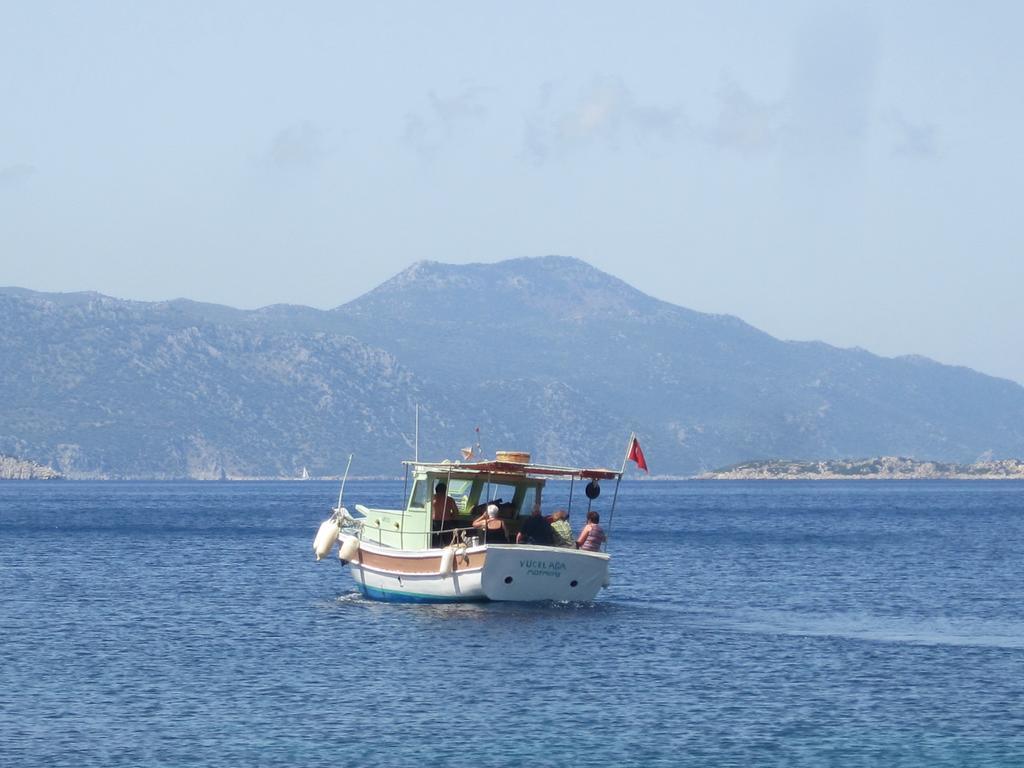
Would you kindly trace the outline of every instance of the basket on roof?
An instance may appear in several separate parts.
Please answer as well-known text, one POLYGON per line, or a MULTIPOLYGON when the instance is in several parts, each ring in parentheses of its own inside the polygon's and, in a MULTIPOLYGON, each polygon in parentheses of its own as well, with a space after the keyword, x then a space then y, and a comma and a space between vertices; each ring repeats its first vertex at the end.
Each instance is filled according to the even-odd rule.
POLYGON ((530 462, 531 456, 529 452, 507 451, 496 451, 496 460, 500 462, 506 462, 523 464, 527 464, 530 462))

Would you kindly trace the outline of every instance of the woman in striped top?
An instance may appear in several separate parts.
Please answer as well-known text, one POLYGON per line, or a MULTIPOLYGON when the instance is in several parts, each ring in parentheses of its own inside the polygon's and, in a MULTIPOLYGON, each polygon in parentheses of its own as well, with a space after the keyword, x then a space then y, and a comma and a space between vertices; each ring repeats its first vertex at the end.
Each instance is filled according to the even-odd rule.
POLYGON ((600 518, 598 512, 592 510, 587 513, 587 522, 576 541, 576 548, 589 551, 600 551, 602 545, 606 539, 606 535, 599 523, 600 518))

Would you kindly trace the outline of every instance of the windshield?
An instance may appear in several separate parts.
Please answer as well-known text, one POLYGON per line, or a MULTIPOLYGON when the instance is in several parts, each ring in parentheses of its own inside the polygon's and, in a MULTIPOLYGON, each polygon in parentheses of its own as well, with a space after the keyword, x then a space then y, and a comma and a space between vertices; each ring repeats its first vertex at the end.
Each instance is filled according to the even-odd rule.
POLYGON ((472 481, 461 479, 451 479, 448 483, 447 493, 457 504, 460 514, 465 514, 468 508, 470 492, 472 487, 472 481))
POLYGON ((542 483, 531 480, 524 482, 516 483, 495 481, 482 478, 477 480, 471 500, 476 501, 474 509, 477 514, 481 513, 486 505, 493 502, 500 506, 502 517, 510 518, 523 514, 529 514, 535 502, 539 500, 542 483))

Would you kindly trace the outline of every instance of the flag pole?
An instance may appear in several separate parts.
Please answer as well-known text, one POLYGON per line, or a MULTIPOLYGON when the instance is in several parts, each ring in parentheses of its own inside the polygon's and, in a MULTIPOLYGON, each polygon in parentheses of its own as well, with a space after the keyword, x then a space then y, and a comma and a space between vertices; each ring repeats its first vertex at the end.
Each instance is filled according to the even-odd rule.
POLYGON ((635 432, 631 432, 630 438, 627 444, 627 449, 623 459, 620 471, 616 481, 611 508, 609 512, 608 529, 606 536, 610 538, 612 519, 616 505, 619 488, 632 445, 635 438, 635 432))
POLYGON ((635 431, 631 433, 627 446, 627 447, 622 463, 620 474, 624 473, 627 461, 628 461, 631 448, 636 437, 635 431))

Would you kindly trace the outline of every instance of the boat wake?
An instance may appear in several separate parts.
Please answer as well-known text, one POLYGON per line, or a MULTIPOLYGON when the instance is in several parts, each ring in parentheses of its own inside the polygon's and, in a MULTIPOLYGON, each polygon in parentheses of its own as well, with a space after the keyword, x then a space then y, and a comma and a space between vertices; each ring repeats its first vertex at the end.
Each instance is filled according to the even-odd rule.
POLYGON ((508 602, 490 601, 462 603, 385 603, 366 597, 356 589, 329 600, 316 603, 316 607, 327 610, 345 610, 360 609, 392 615, 396 612, 406 612, 411 614, 442 619, 465 619, 476 620, 484 618, 513 617, 517 620, 532 617, 539 618, 559 613, 600 614, 614 609, 610 602, 588 601, 560 601, 508 602))
POLYGON ((729 631, 768 635, 833 638, 870 642, 930 646, 973 647, 1011 649, 1024 649, 1024 622, 999 622, 969 617, 952 618, 940 617, 906 618, 865 614, 804 615, 785 612, 744 610, 733 613, 697 610, 662 603, 657 609, 691 614, 692 625, 715 631, 729 631))

